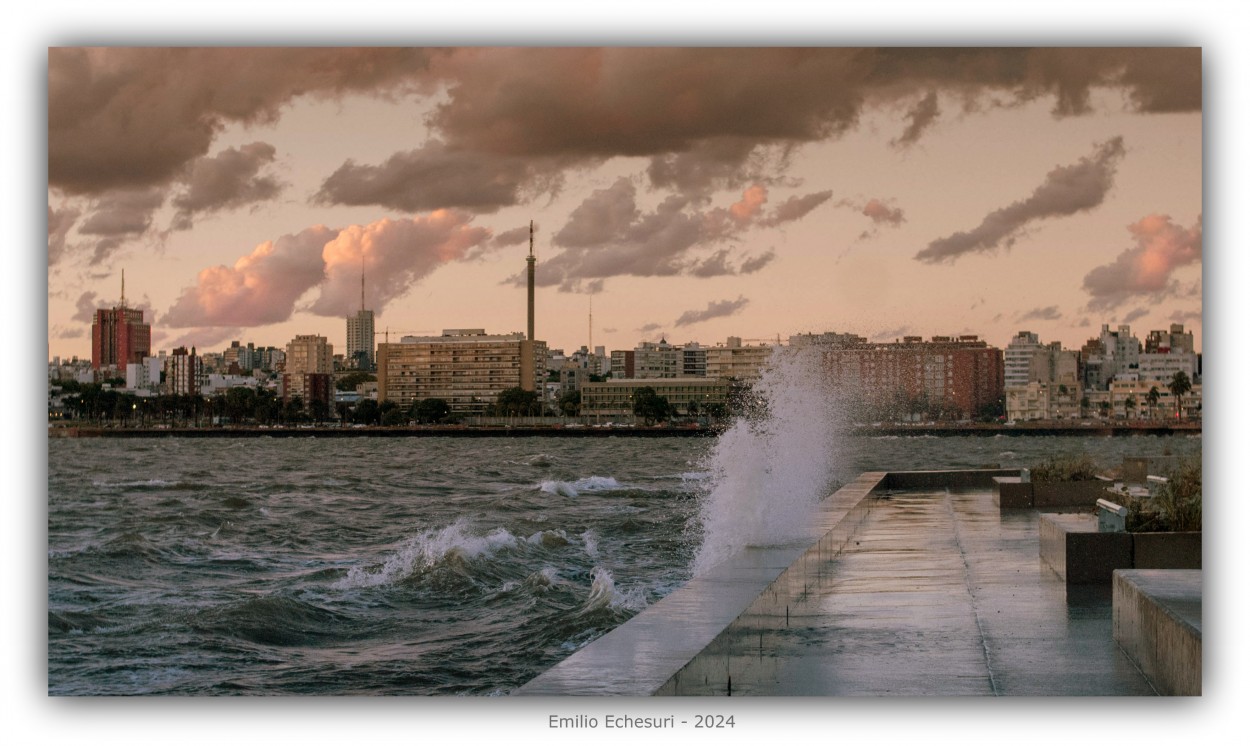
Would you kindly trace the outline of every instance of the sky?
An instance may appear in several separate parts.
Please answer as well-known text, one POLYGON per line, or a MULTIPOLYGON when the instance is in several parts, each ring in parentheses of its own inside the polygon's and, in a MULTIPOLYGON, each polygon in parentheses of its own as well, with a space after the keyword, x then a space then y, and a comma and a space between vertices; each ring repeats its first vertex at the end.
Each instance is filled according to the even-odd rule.
POLYGON ((143 308, 158 351, 186 344, 208 352, 239 342, 283 346, 297 334, 320 333, 342 352, 346 317, 364 306, 374 311, 379 339, 465 327, 508 334, 526 329, 524 271, 532 220, 537 270, 536 335, 554 348, 631 349, 642 341, 723 343, 729 335, 769 342, 802 332, 849 331, 879 342, 911 335, 975 334, 1002 348, 1021 329, 1075 349, 1106 325, 1130 324, 1137 336, 1180 322, 1202 340, 1202 54, 1200 48, 770 47, 54 47, 47 57, 48 355, 89 357, 91 314, 120 301, 124 271, 126 303, 143 308))

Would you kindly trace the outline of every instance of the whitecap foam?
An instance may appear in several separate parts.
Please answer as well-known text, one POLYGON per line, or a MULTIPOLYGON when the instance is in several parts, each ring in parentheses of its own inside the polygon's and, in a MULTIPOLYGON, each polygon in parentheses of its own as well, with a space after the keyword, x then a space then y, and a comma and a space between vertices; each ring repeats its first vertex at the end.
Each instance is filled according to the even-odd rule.
POLYGON ((587 555, 595 559, 598 555, 598 540, 597 536, 593 530, 589 529, 580 535, 587 555))
POLYGON ((541 491, 551 494, 556 494, 568 497, 575 497, 584 492, 599 492, 625 489, 625 487, 613 477, 591 476, 570 482, 554 480, 543 481, 538 487, 541 491))
POLYGON ((459 519, 439 531, 429 530, 407 540, 402 546, 387 557, 380 566, 357 566, 350 569, 345 577, 334 583, 332 587, 339 589, 373 587, 392 584, 410 576, 416 571, 433 566, 451 556, 469 559, 491 554, 501 548, 516 546, 518 539, 505 529, 499 528, 483 536, 477 536, 469 533, 467 523, 464 519, 459 519))

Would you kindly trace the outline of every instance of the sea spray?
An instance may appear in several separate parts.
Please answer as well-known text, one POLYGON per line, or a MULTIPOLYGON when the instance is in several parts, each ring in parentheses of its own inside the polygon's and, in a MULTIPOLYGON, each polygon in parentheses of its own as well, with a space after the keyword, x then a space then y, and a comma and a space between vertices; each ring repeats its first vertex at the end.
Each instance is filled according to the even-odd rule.
POLYGON ((703 540, 693 562, 694 575, 700 575, 748 545, 786 544, 806 536, 820 502, 828 494, 831 484, 842 408, 822 369, 818 348, 777 348, 752 394, 755 399, 747 407, 747 413, 736 420, 720 437, 707 457, 706 470, 711 473, 700 507, 703 540))

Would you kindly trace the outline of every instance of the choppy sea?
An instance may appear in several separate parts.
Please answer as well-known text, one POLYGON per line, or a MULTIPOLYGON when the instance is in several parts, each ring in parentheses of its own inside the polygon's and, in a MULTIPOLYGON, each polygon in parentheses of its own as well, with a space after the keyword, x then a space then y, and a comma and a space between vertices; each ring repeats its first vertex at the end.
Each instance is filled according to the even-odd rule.
MULTIPOLYGON (((723 439, 472 439, 404 438, 302 439, 50 439, 48 445, 48 692, 53 695, 503 695, 654 603, 693 576, 708 537, 737 525, 734 503, 711 499, 746 470, 775 472, 775 480, 744 490, 760 506, 785 499, 789 477, 813 490, 803 463, 723 439)), ((1110 468, 1127 456, 1199 454, 1200 437, 997 437, 863 437, 818 444, 832 453, 815 478, 826 495, 864 470, 1028 466, 1049 455, 1084 452, 1110 468)))

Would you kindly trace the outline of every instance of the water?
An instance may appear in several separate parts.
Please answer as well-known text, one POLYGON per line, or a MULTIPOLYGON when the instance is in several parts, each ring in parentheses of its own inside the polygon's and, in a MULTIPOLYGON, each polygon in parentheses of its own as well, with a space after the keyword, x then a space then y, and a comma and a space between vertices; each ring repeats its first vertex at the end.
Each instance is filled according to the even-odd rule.
MULTIPOLYGON (((760 497, 788 484, 825 494, 865 470, 1029 466, 1048 456, 1084 451, 1109 468, 1125 457, 1200 453, 1199 437, 899 437, 810 440, 824 431, 795 438, 764 424, 753 439, 742 433, 721 439, 371 439, 49 440, 48 518, 48 688, 54 695, 347 694, 491 695, 507 693, 683 584, 719 545, 758 541, 758 531, 780 535, 796 515, 777 494, 767 497, 786 520, 733 529, 735 511, 756 510, 760 497), (761 481, 755 472, 762 465, 774 475, 761 481)), ((792 501, 805 506, 815 498, 803 493, 792 501)))

